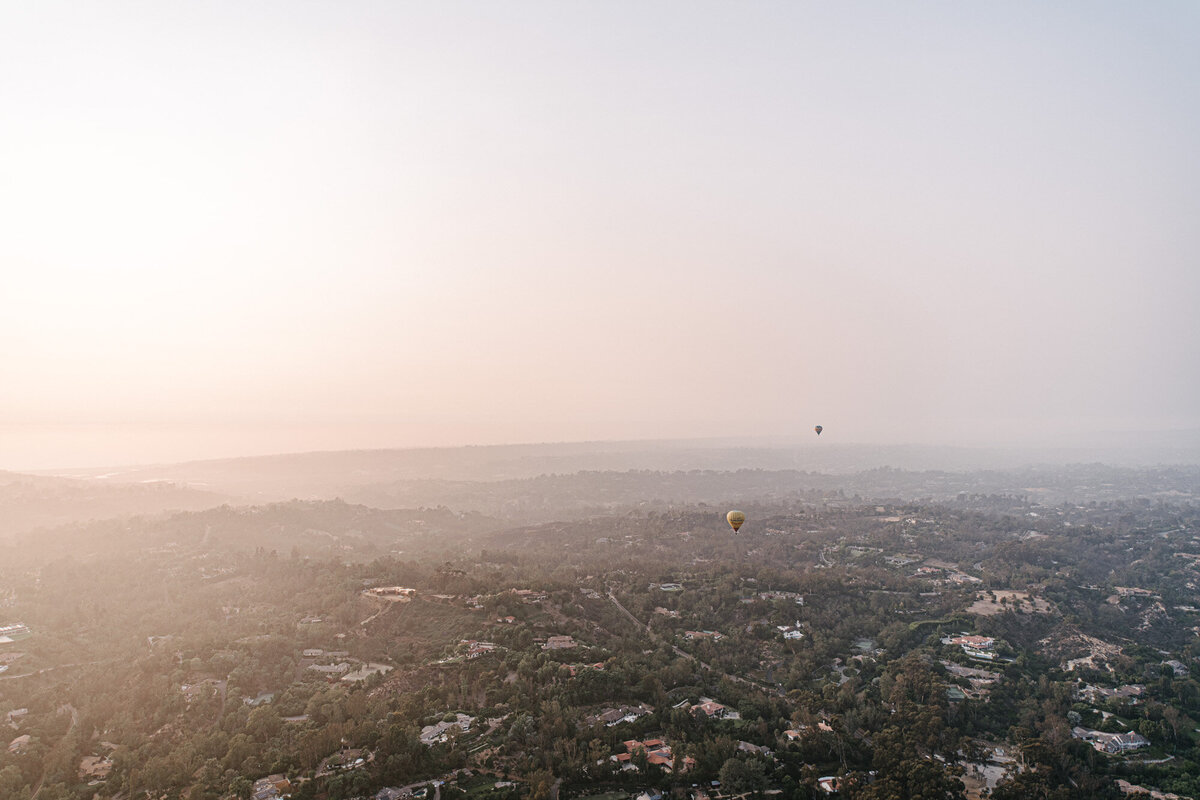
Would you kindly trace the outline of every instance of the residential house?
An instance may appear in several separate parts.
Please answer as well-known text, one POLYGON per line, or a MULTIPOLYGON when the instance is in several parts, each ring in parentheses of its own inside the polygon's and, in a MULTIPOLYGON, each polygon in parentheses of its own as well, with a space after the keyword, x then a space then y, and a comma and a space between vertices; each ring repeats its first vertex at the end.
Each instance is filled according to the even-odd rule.
POLYGON ((1146 686, 1139 684, 1128 684, 1113 688, 1103 687, 1087 684, 1077 691, 1080 697, 1092 703, 1099 703, 1109 699, 1128 700, 1133 704, 1137 704, 1144 695, 1146 686))
POLYGON ((6 643, 29 637, 31 634, 29 627, 23 623, 18 622, 0 626, 0 643, 6 643))
POLYGON ((797 620, 793 625, 782 625, 776 626, 779 631, 781 631, 785 640, 799 640, 804 638, 805 634, 802 628, 801 622, 797 620))
POLYGON ((761 599, 770 601, 777 600, 790 600, 801 606, 805 605, 805 599, 803 595, 795 592, 773 590, 773 591, 760 592, 757 596, 761 599))
POLYGON ((991 651, 995 645, 995 639, 988 637, 976 635, 962 635, 950 639, 949 643, 958 645, 965 650, 991 651))
POLYGON ((830 794, 839 792, 841 788, 843 780, 840 776, 826 776, 817 778, 818 787, 823 791, 830 794))
POLYGON ((1106 744, 1104 750, 1108 753, 1118 753, 1141 748, 1150 745, 1150 741, 1137 732, 1126 732, 1112 735, 1112 737, 1106 744))
POLYGON ((314 664, 309 666, 308 669, 315 671, 332 680, 335 676, 340 676, 350 671, 352 665, 347 662, 338 662, 340 663, 329 665, 322 665, 314 664))
POLYGON ((632 755, 629 753, 621 753, 610 756, 610 760, 616 762, 620 771, 637 771, 638 769, 636 765, 632 763, 632 755))
POLYGON ((1078 726, 1072 729, 1073 736, 1088 742, 1098 751, 1110 754, 1117 754, 1147 746, 1151 743, 1140 734, 1135 732, 1111 733, 1089 729, 1078 726))
POLYGON ((81 761, 78 772, 81 779, 89 781, 102 781, 107 779, 111 772, 113 765, 112 760, 105 756, 93 756, 85 756, 81 761))
POLYGON ((617 708, 609 708, 594 717, 588 719, 589 724, 604 723, 608 728, 626 722, 632 722, 641 717, 653 712, 653 708, 645 704, 640 704, 636 706, 624 706, 617 708))
POLYGON ((368 589, 366 593, 377 596, 384 597, 410 597, 414 595, 416 591, 415 589, 399 586, 389 586, 387 587, 377 587, 368 589))
POLYGON ((282 774, 275 774, 256 780, 252 788, 252 800, 272 800, 287 794, 291 788, 290 781, 282 774))
POLYGON ((597 663, 578 665, 563 665, 568 671, 571 677, 575 677, 580 671, 587 670, 591 670, 604 671, 605 667, 604 662, 595 662, 597 663))
POLYGON ((1176 678, 1186 678, 1190 676, 1190 672, 1187 666, 1177 660, 1170 660, 1162 661, 1162 666, 1167 666, 1171 667, 1176 678))
POLYGON ((467 646, 465 656, 469 661, 480 657, 495 650, 497 646, 493 642, 465 640, 460 643, 467 646))
POLYGON ((597 716, 597 721, 602 722, 607 726, 611 727, 623 721, 625 714, 621 709, 610 709, 603 712, 597 716))
POLYGON ((757 755, 762 755, 768 757, 772 757, 772 752, 769 748, 744 741, 738 741, 738 748, 739 751, 757 755))
POLYGON ((668 771, 673 770, 674 763, 671 748, 663 739, 649 739, 644 741, 634 740, 627 740, 623 744, 627 752, 619 755, 615 760, 622 764, 622 770, 625 763, 629 763, 629 758, 622 759, 619 756, 631 757, 639 752, 644 753, 649 764, 659 766, 668 771))
POLYGON ((698 710, 708 718, 723 719, 728 715, 729 711, 727 707, 710 699, 693 706, 693 714, 698 710))
POLYGON ((453 728, 457 728, 460 732, 465 733, 469 732, 476 718, 457 712, 453 721, 441 721, 434 725, 427 726, 422 729, 419 736, 421 743, 430 746, 438 742, 443 742, 447 740, 449 731, 453 728))

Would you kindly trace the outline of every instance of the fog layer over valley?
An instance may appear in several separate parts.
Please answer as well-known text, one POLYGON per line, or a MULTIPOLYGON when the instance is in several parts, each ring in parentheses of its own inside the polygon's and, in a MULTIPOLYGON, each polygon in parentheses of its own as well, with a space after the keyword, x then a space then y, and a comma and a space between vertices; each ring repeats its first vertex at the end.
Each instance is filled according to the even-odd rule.
POLYGON ((0 473, 0 537, 66 522, 229 505, 250 505, 294 499, 339 499, 386 510, 438 506, 519 522, 538 522, 641 507, 814 498, 836 491, 866 499, 952 499, 960 494, 1016 494, 1046 501, 1108 500, 1135 497, 1188 499, 1194 496, 1196 468, 1164 465, 1150 458, 1173 452, 1154 446, 1123 450, 1114 467, 1077 457, 1114 454, 1101 451, 1007 450, 910 446, 877 447, 781 440, 771 446, 717 441, 597 443, 332 452, 86 470, 57 470, 53 476, 0 473))

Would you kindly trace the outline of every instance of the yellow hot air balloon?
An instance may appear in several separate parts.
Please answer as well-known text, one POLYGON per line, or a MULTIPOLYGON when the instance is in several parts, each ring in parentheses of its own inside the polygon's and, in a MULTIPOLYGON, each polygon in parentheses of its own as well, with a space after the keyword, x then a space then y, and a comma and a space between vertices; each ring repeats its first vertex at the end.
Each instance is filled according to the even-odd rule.
POLYGON ((745 521, 746 518, 743 512, 734 510, 728 512, 726 520, 736 534, 745 521))

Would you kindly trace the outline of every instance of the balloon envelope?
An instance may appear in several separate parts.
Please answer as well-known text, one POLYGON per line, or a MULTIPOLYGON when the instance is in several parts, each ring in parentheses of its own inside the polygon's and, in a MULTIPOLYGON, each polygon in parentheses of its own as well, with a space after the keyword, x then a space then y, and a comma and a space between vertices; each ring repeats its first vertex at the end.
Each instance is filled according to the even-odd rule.
POLYGON ((734 510, 727 513, 727 522, 736 533, 745 521, 745 516, 743 512, 734 510))
POLYGON ((818 426, 815 426, 814 430, 818 436, 820 435, 824 427, 820 425, 816 425, 818 426))

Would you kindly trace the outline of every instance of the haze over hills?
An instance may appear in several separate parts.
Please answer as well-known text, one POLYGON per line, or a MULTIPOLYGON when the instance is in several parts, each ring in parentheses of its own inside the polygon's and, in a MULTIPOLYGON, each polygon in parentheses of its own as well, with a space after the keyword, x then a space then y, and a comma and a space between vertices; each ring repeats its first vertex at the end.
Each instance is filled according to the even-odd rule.
POLYGON ((151 465, 42 471, 38 474, 121 483, 160 481, 257 500, 332 497, 364 487, 410 480, 495 481, 586 471, 787 469, 843 475, 883 467, 910 470, 961 471, 1099 462, 1122 466, 1200 463, 1200 430, 1179 433, 1131 437, 1108 445, 1004 448, 898 445, 841 444, 826 437, 622 441, 312 452, 151 465))
POLYGON ((0 471, 0 538, 33 529, 51 527, 79 521, 161 513, 167 511, 196 510, 213 507, 230 501, 230 497, 213 492, 163 481, 148 480, 124 482, 111 482, 25 474, 0 471))
POLYGON ((1006 450, 915 446, 872 447, 824 441, 743 442, 701 440, 555 444, 324 452, 76 471, 57 476, 0 473, 0 509, 4 536, 81 521, 204 509, 227 504, 242 506, 292 500, 340 500, 381 509, 440 507, 486 515, 515 524, 535 523, 649 507, 811 500, 835 493, 872 500, 952 499, 961 494, 1009 494, 1051 503, 1169 497, 1177 501, 1200 496, 1200 468, 1137 465, 1137 455, 1146 458, 1151 449, 1125 450, 1125 465, 1106 465, 1083 460, 1095 452, 1006 450))
POLYGON ((0 21, 0 221, 0 518, 0 800, 1118 800, 1131 795, 1200 799, 1200 261, 1200 3, 603 2, 68 2, 6 3, 0 21))

